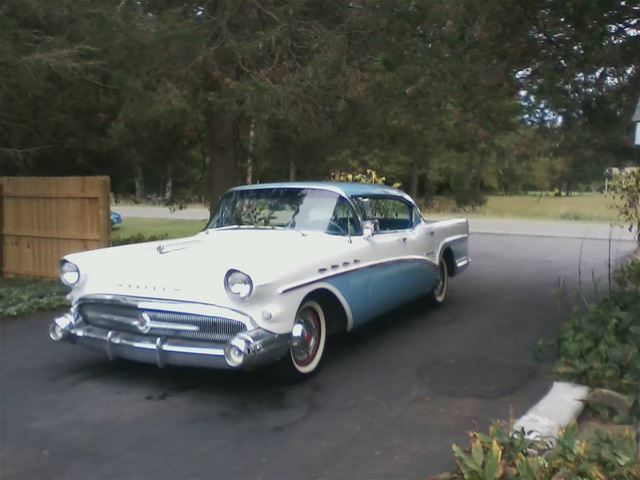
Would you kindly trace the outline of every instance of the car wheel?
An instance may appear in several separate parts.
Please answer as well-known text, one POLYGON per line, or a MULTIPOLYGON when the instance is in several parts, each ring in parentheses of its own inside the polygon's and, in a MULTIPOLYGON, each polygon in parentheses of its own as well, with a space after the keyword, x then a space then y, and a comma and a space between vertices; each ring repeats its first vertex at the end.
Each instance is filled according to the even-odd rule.
POLYGON ((325 314, 323 308, 317 301, 308 300, 303 302, 296 314, 291 336, 291 344, 289 353, 282 361, 282 372, 288 380, 299 381, 310 377, 318 371, 325 350, 327 333, 325 314))
POLYGON ((444 258, 441 258, 438 268, 438 279, 436 285, 429 295, 430 301, 435 305, 440 305, 445 301, 447 293, 449 277, 447 263, 444 258))

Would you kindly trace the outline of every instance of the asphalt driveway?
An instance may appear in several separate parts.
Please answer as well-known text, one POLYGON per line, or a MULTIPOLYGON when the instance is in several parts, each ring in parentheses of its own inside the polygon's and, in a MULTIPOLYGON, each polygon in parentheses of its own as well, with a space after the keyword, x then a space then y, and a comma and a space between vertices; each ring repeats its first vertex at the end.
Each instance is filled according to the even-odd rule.
MULTIPOLYGON (((449 302, 437 310, 419 302, 395 312, 362 331, 335 338, 321 374, 306 383, 293 386, 279 385, 264 371, 249 374, 170 368, 159 370, 154 367, 124 362, 112 363, 99 354, 48 341, 47 329, 52 313, 0 321, 0 475, 3 479, 202 478, 214 479, 247 478, 300 479, 325 478, 422 478, 452 467, 451 442, 466 443, 465 432, 471 428, 485 429, 491 419, 520 415, 545 392, 549 385, 549 363, 533 359, 537 339, 553 334, 563 317, 554 294, 562 277, 569 297, 576 286, 580 255, 584 292, 592 292, 591 270, 606 283, 608 248, 607 241, 475 234, 471 239, 472 264, 468 272, 452 282, 449 302)), ((632 242, 613 243, 612 255, 619 257, 632 251, 632 242)))

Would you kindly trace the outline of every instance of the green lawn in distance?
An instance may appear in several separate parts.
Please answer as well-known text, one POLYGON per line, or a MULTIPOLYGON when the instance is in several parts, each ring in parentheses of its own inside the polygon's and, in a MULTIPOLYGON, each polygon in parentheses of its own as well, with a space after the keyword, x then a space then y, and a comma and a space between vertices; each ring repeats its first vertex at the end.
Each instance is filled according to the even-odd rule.
MULTIPOLYGON (((493 195, 487 197, 487 203, 480 208, 462 211, 465 216, 471 216, 549 220, 555 220, 597 222, 608 223, 616 219, 616 214, 611 197, 600 193, 589 193, 587 194, 578 194, 568 197, 557 197, 547 194, 541 196, 535 195, 503 196, 493 195)), ((422 208, 426 216, 430 212, 442 214, 460 214, 462 210, 456 209, 455 204, 451 198, 436 197, 432 208, 422 208)))
POLYGON ((138 235, 149 236, 165 235, 169 238, 179 238, 194 235, 205 228, 206 220, 187 220, 165 219, 145 218, 123 217, 123 224, 114 227, 112 231, 112 240, 117 240, 138 235))

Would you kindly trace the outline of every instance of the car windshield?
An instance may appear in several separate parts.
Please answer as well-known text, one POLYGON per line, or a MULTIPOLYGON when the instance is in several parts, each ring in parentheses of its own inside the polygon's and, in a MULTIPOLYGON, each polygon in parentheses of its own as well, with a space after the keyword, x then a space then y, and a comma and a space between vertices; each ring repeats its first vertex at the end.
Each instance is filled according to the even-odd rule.
POLYGON ((318 189, 292 188, 258 188, 232 191, 223 196, 218 207, 207 228, 211 229, 228 228, 276 228, 321 231, 336 235, 351 235, 358 234, 357 221, 349 202, 335 192, 318 189))

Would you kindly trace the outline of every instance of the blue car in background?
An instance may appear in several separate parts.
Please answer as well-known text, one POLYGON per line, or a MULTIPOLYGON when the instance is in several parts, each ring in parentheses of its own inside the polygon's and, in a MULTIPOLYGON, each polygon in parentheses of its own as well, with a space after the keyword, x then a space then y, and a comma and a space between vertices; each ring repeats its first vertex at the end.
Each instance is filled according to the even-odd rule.
POLYGON ((112 211, 111 210, 110 216, 111 226, 113 227, 117 225, 122 224, 122 217, 119 213, 112 211))

